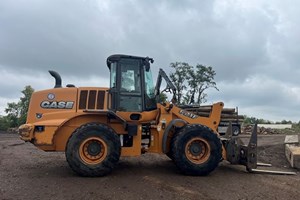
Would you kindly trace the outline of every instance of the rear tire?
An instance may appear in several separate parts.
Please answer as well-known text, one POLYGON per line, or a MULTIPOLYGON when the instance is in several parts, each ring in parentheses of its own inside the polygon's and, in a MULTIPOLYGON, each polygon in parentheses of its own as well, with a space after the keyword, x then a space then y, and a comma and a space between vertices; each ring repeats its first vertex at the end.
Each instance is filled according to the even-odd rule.
POLYGON ((188 125, 184 128, 175 136, 174 141, 173 148, 172 146, 173 160, 176 165, 183 174, 190 175, 207 175, 217 167, 222 157, 222 145, 220 140, 216 134, 212 130, 205 126, 195 124, 193 125, 188 125))
POLYGON ((118 162, 120 157, 121 151, 120 141, 118 135, 109 127, 103 124, 95 123, 89 123, 78 128, 72 135, 69 139, 66 148, 66 158, 69 165, 73 171, 82 176, 87 176, 91 177, 102 176, 109 174, 118 162))

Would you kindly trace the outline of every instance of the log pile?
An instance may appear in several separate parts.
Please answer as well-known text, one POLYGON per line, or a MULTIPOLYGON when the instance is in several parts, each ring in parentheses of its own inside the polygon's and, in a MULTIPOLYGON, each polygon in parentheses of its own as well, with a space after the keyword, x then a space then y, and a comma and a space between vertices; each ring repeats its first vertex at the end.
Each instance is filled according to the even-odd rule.
MULTIPOLYGON (((244 116, 240 115, 238 115, 237 109, 233 108, 223 108, 221 116, 221 121, 223 122, 227 122, 231 121, 234 122, 239 121, 237 122, 242 123, 244 119, 244 116)), ((209 117, 210 111, 211 113, 212 106, 186 106, 182 108, 186 110, 187 111, 192 112, 197 115, 200 116, 205 117, 209 117)))

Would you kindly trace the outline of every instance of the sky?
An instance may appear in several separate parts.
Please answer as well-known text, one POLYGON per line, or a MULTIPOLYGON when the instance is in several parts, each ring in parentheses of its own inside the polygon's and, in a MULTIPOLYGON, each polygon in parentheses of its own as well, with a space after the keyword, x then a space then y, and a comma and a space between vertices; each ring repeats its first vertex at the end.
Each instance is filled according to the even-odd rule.
POLYGON ((49 75, 48 70, 55 70, 61 75, 64 85, 71 83, 77 86, 109 86, 109 71, 106 65, 106 58, 113 54, 125 54, 141 56, 148 56, 154 58, 152 69, 155 78, 159 68, 163 68, 169 74, 171 69, 168 65, 172 62, 186 62, 192 65, 201 64, 213 67, 216 72, 215 80, 220 91, 211 89, 207 91, 208 96, 207 103, 222 101, 226 107, 238 107, 240 114, 274 121, 289 120, 296 122, 300 121, 300 1, 292 0, 250 0, 184 0, 86 0, 0 0, 0 72, 2 77, 0 81, 0 115, 5 115, 4 110, 8 102, 17 102, 25 85, 31 85, 36 91, 54 87, 54 79, 49 75))

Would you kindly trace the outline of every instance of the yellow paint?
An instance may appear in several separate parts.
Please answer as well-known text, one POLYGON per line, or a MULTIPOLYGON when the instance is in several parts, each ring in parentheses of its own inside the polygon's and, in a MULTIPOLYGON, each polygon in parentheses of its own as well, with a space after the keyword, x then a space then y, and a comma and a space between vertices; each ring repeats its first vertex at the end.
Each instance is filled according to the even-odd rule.
POLYGON ((142 134, 141 130, 141 125, 139 125, 138 130, 137 136, 134 136, 133 141, 133 146, 131 147, 122 147, 121 152, 121 156, 137 156, 141 155, 141 142, 142 142, 141 138, 142 134))
POLYGON ((34 136, 35 138, 35 144, 38 145, 53 145, 53 137, 58 127, 52 126, 51 127, 47 126, 46 126, 44 131, 42 132, 35 132, 34 136))

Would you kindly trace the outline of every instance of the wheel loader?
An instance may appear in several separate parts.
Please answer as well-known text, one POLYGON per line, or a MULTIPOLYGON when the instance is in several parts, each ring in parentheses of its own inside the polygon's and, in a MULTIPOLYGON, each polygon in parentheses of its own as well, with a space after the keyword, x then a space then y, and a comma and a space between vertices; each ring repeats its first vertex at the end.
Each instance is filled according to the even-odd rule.
POLYGON ((112 55, 107 58, 107 66, 110 72, 110 87, 76 87, 70 83, 63 88, 60 75, 54 71, 48 71, 55 79, 55 88, 33 92, 30 102, 26 124, 19 126, 19 133, 22 140, 30 142, 44 151, 64 151, 70 168, 80 176, 104 176, 110 173, 117 164, 121 156, 139 156, 145 153, 153 153, 166 154, 184 175, 207 175, 215 169, 221 160, 227 160, 231 163, 245 165, 250 172, 257 167, 256 145, 257 141, 256 133, 253 134, 248 145, 240 144, 229 132, 226 137, 221 137, 217 131, 223 106, 222 101, 211 105, 211 111, 208 117, 202 117, 179 108, 176 104, 175 98, 166 103, 161 103, 159 99, 162 81, 165 80, 167 86, 164 91, 171 91, 175 97, 176 89, 164 71, 160 68, 155 86, 153 81, 150 66, 153 62, 153 58, 127 55, 112 55))

